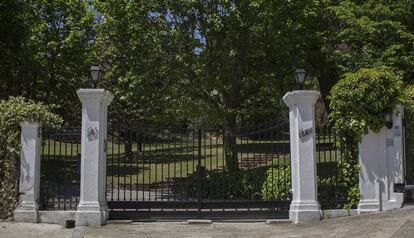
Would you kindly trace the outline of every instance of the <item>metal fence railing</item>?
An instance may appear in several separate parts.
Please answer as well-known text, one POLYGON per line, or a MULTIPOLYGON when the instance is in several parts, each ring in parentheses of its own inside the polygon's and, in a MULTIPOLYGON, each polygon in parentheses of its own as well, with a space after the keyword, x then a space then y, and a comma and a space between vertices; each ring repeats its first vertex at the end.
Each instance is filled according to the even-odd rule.
POLYGON ((49 129, 45 128, 42 132, 41 155, 41 171, 40 202, 40 210, 76 210, 76 207, 79 201, 80 191, 80 165, 81 143, 81 134, 80 128, 71 128, 49 129))
MULTIPOLYGON (((151 210, 153 206, 167 206, 169 202, 188 202, 187 206, 193 206, 191 202, 195 201, 214 202, 245 202, 245 204, 232 205, 249 207, 248 201, 258 202, 259 207, 273 199, 265 197, 280 196, 274 193, 289 191, 290 185, 286 183, 290 174, 289 124, 278 126, 266 125, 267 128, 254 128, 239 131, 233 135, 236 154, 240 173, 232 177, 225 175, 227 165, 224 132, 220 130, 205 130, 166 128, 129 128, 125 130, 111 128, 108 138, 107 151, 107 199, 112 210, 120 209, 124 210, 130 206, 138 209, 137 201, 146 206, 146 209, 151 210), (227 186, 227 183, 241 182, 244 187, 227 186), (269 171, 273 175, 269 181, 269 171), (242 181, 236 180, 239 174, 242 181)), ((63 128, 59 129, 46 129, 42 130, 40 210, 76 210, 80 194, 80 173, 81 133, 80 128, 63 128)), ((340 138, 332 128, 323 127, 316 130, 316 145, 318 188, 318 199, 323 209, 342 208, 346 199, 346 190, 340 183, 341 175, 340 164, 344 155, 340 138)), ((289 198, 273 206, 286 209, 290 202, 289 198)), ((231 206, 231 203, 223 203, 222 206, 231 206)))
POLYGON ((339 136, 332 127, 322 127, 317 129, 316 134, 316 148, 317 170, 318 194, 318 201, 320 202, 322 209, 334 209, 343 208, 344 204, 346 201, 346 190, 340 182, 341 176, 341 170, 340 166, 343 158, 343 146, 339 136))

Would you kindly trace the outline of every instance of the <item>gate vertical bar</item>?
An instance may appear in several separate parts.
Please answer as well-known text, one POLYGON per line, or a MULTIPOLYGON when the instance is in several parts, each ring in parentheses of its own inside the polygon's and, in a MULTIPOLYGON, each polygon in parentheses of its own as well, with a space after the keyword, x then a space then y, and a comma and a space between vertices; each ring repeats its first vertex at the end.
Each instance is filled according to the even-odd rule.
POLYGON ((202 131, 200 128, 198 131, 198 154, 197 158, 198 162, 197 167, 197 201, 198 213, 198 217, 201 218, 201 212, 202 206, 201 208, 202 192, 202 180, 201 161, 201 151, 202 141, 201 143, 202 137, 202 131))

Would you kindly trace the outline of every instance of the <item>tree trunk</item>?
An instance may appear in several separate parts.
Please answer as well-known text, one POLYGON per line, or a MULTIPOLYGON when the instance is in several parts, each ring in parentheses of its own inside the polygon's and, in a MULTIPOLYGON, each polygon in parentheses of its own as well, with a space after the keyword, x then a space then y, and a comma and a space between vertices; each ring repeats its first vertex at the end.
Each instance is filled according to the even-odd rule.
POLYGON ((224 130, 224 146, 225 154, 226 168, 228 172, 233 172, 238 170, 239 168, 238 160, 237 147, 237 137, 235 136, 236 122, 236 117, 235 115, 231 115, 227 117, 228 124, 228 128, 224 130))
POLYGON ((126 133, 125 144, 125 154, 126 158, 128 161, 132 161, 133 157, 132 147, 133 141, 133 135, 132 133, 127 131, 126 133))
POLYGON ((137 136, 135 137, 137 140, 137 150, 138 152, 142 152, 142 136, 140 135, 136 135, 136 133, 133 133, 137 136))
POLYGON ((330 113, 329 103, 330 103, 328 96, 329 96, 331 88, 338 82, 339 78, 338 72, 337 71, 336 66, 333 65, 328 63, 328 64, 323 65, 323 67, 320 71, 320 76, 318 77, 319 85, 321 93, 321 97, 325 105, 325 108, 328 114, 330 113))

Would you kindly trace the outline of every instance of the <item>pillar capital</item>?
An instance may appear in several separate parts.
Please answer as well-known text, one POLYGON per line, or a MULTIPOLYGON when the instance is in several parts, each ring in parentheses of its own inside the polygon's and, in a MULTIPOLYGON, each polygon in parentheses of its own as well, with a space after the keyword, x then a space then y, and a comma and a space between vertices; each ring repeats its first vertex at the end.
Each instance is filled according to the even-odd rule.
POLYGON ((114 96, 111 92, 104 89, 80 89, 76 91, 79 98, 82 103, 93 102, 102 102, 108 105, 112 102, 114 96))
POLYGON ((21 128, 24 128, 33 127, 37 128, 41 127, 41 124, 35 121, 30 120, 26 120, 20 123, 21 128))
POLYGON ((310 103, 314 104, 320 96, 320 92, 313 90, 297 90, 295 91, 289 92, 284 95, 283 100, 287 106, 291 107, 293 105, 303 103, 310 103))

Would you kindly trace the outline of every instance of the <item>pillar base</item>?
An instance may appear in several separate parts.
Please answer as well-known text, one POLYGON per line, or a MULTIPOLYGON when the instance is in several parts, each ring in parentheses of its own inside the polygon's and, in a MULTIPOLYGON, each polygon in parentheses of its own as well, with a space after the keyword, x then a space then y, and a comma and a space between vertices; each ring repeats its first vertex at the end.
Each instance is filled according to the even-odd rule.
POLYGON ((22 204, 17 207, 14 212, 14 221, 19 222, 34 223, 38 223, 39 221, 38 205, 36 204, 22 204))
POLYGON ((386 211, 398 209, 403 207, 404 203, 404 193, 394 193, 394 199, 392 200, 385 201, 383 205, 383 209, 381 210, 386 211))
POLYGON ((296 224, 301 223, 312 221, 317 221, 321 219, 321 212, 319 203, 316 201, 302 201, 298 202, 292 202, 290 206, 289 214, 289 218, 292 222, 296 224))
POLYGON ((380 204, 378 200, 372 199, 366 200, 361 200, 358 205, 358 213, 359 215, 363 214, 372 213, 376 213, 380 211, 380 204))
POLYGON ((109 216, 108 208, 106 205, 92 204, 79 204, 77 208, 76 219, 76 226, 98 226, 105 225, 107 220, 109 216))

